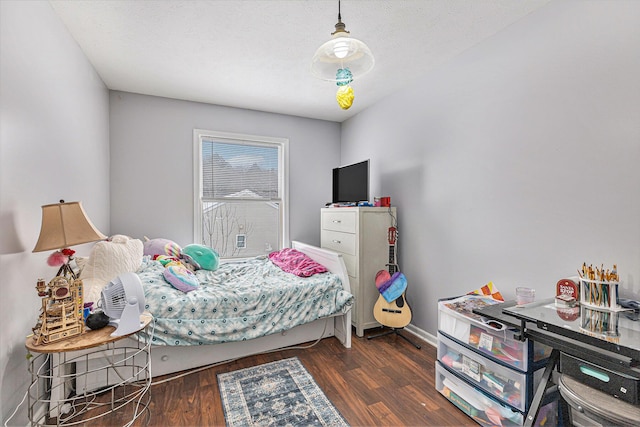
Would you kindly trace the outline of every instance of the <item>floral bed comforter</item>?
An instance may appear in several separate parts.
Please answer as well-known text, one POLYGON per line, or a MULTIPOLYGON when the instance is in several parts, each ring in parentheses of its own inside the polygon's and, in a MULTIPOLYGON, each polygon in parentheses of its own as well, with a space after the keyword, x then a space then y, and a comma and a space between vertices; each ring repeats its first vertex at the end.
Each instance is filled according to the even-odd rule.
POLYGON ((353 302, 353 296, 343 289, 339 276, 328 272, 302 278, 285 272, 269 260, 265 255, 247 261, 222 264, 216 271, 197 270, 196 274, 199 284, 196 290, 186 293, 172 287, 163 277, 164 266, 156 261, 145 259, 137 272, 143 284, 146 308, 155 318, 156 324, 152 343, 156 345, 200 345, 247 340, 283 331, 337 313, 348 311, 353 302))

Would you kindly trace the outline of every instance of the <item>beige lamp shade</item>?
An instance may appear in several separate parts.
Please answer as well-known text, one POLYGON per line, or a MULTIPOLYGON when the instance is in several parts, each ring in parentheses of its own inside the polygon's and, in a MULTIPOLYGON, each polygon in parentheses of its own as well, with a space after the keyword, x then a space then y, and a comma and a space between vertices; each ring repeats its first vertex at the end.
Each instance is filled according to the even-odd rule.
POLYGON ((36 245, 32 252, 38 252, 66 248, 75 245, 106 239, 106 236, 101 233, 92 223, 87 216, 80 202, 70 202, 66 203, 61 200, 61 203, 42 206, 42 221, 40 234, 36 245))

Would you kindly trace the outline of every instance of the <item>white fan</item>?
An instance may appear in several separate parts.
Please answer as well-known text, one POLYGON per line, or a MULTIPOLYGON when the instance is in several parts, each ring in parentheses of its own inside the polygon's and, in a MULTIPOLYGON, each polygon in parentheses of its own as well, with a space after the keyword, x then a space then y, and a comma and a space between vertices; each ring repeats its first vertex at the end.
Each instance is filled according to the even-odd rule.
POLYGON ((114 337, 127 335, 139 330, 145 325, 140 320, 140 315, 144 312, 145 300, 144 293, 140 279, 135 273, 124 273, 113 280, 102 289, 101 294, 101 306, 104 312, 110 319, 109 325, 115 326, 116 330, 110 335, 114 337))

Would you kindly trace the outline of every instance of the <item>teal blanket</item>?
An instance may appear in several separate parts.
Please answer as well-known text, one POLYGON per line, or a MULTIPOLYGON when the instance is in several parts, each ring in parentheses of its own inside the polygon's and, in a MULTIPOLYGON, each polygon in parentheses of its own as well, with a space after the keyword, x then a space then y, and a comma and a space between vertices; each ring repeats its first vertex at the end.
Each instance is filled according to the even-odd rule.
POLYGON ((342 288, 341 280, 333 273, 316 274, 310 277, 300 277, 285 272, 275 265, 265 255, 242 262, 223 263, 216 271, 197 270, 196 275, 200 284, 196 290, 185 293, 174 288, 163 279, 164 268, 159 262, 145 259, 137 272, 144 287, 146 309, 155 317, 156 325, 152 343, 156 345, 200 345, 247 340, 280 332, 334 314, 348 311, 353 301, 353 296, 342 288))

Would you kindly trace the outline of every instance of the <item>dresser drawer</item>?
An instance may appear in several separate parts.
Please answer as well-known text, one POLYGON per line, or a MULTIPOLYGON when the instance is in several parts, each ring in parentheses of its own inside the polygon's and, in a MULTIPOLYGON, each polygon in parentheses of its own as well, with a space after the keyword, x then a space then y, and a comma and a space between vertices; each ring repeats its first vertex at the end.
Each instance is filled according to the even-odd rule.
POLYGON ((322 213, 322 230, 329 230, 341 232, 356 233, 356 211, 343 210, 349 208, 334 208, 335 210, 326 211, 322 213))
POLYGON ((346 268, 349 276, 358 277, 357 261, 357 257, 353 255, 352 255, 344 253, 343 252, 342 257, 345 263, 346 268))
POLYGON ((356 238, 355 234, 345 233, 325 230, 322 230, 321 237, 321 246, 344 254, 356 255, 356 238))

